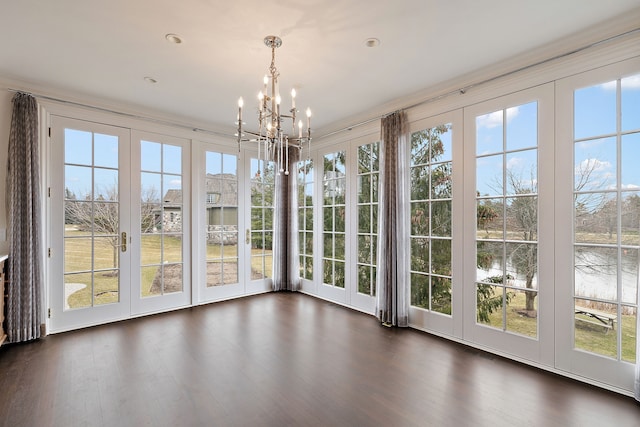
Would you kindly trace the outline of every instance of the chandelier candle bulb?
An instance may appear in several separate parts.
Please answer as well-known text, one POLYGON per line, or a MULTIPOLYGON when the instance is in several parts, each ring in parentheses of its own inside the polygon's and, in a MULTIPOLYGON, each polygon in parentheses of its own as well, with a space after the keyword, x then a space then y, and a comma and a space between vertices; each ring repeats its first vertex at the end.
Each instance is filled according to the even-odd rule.
POLYGON ((280 75, 275 63, 275 49, 282 45, 282 41, 278 36, 271 35, 264 37, 264 43, 271 51, 271 63, 266 74, 263 78, 262 90, 258 91, 258 128, 256 132, 249 130, 243 132, 242 112, 243 108, 243 101, 241 97, 238 101, 238 147, 244 142, 257 142, 258 157, 262 160, 275 163, 278 173, 284 172, 285 175, 290 175, 289 161, 291 160, 288 151, 291 144, 301 150, 306 142, 310 146, 311 135, 310 122, 311 110, 307 108, 307 129, 304 133, 303 120, 297 120, 296 98, 298 93, 295 88, 290 89, 291 101, 291 109, 287 108, 285 113, 281 114, 282 99, 280 95, 279 80, 280 75), (285 122, 291 118, 290 126, 285 122), (296 125, 298 126, 296 139, 296 125))

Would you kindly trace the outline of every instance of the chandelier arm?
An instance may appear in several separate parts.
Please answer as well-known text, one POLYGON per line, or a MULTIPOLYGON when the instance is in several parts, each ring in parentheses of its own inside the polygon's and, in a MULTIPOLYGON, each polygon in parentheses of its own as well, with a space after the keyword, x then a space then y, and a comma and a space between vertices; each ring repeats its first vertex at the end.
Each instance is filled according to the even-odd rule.
POLYGON ((291 94, 291 109, 284 110, 287 114, 281 114, 281 101, 278 84, 279 72, 275 63, 275 49, 281 46, 282 41, 279 37, 271 35, 264 38, 265 45, 271 49, 271 62, 268 70, 269 74, 264 79, 264 87, 259 96, 259 115, 258 120, 259 132, 245 130, 242 121, 242 97, 239 101, 238 122, 238 132, 237 136, 239 148, 242 142, 258 142, 258 154, 260 158, 260 146, 264 144, 265 159, 271 159, 277 162, 277 169, 287 175, 289 174, 289 146, 295 146, 302 152, 303 144, 310 144, 311 138, 310 118, 312 113, 307 108, 307 130, 303 133, 302 119, 296 125, 296 116, 297 110, 295 104, 295 89, 291 94), (286 126, 284 122, 291 119, 291 137, 285 132, 286 126), (268 78, 271 78, 271 85, 268 85, 268 78), (297 127, 298 137, 294 137, 297 127))

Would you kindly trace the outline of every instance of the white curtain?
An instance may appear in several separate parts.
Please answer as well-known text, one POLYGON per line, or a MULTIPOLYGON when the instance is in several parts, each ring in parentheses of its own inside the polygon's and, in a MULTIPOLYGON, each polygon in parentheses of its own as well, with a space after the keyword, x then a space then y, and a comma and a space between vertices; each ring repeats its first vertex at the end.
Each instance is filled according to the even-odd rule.
POLYGON ((40 338, 41 314, 41 289, 42 285, 40 253, 41 243, 40 222, 40 177, 38 131, 38 112, 35 98, 27 94, 17 93, 13 99, 13 110, 10 133, 7 166, 7 197, 9 256, 8 262, 9 272, 9 281, 6 323, 9 342, 20 342, 40 338))
POLYGON ((300 285, 299 268, 298 217, 298 205, 297 164, 300 150, 296 147, 289 147, 289 155, 282 158, 289 160, 289 174, 285 176, 284 172, 276 173, 275 183, 273 257, 273 291, 297 291, 300 285))
POLYGON ((378 211, 378 241, 376 295, 376 315, 383 324, 404 327, 408 326, 408 317, 410 292, 409 283, 409 257, 407 243, 408 236, 407 215, 408 204, 407 197, 408 186, 407 167, 407 158, 408 130, 406 113, 402 111, 390 114, 381 120, 380 184, 380 193, 378 211))

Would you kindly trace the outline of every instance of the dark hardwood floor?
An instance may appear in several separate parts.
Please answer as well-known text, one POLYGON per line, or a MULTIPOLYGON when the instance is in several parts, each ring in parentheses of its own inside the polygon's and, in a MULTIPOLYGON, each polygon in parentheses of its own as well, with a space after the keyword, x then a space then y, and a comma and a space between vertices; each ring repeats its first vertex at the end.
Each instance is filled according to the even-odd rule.
POLYGON ((4 426, 390 426, 640 426, 640 406, 634 400, 459 345, 415 330, 380 327, 375 318, 300 294, 271 293, 51 336, 32 343, 6 346, 0 349, 0 424, 4 426))

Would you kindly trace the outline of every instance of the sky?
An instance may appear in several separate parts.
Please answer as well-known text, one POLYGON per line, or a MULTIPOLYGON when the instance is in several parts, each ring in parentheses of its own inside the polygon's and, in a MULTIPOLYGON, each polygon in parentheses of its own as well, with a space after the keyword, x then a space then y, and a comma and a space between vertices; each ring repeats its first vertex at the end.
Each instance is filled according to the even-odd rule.
MULTIPOLYGON (((575 91, 575 172, 588 169, 593 171, 590 181, 582 190, 591 191, 615 188, 619 169, 622 190, 640 190, 640 168, 635 166, 640 157, 640 132, 623 134, 632 130, 640 130, 640 74, 621 79, 620 116, 622 135, 619 161, 615 138, 617 114, 616 80, 575 91)), ((483 195, 502 196, 503 164, 518 177, 523 185, 534 188, 537 182, 537 102, 532 102, 476 117, 477 154, 476 189, 483 195)), ((95 167, 95 190, 104 196, 117 180, 118 154, 117 137, 93 133, 82 131, 67 128, 65 146, 65 185, 80 198, 91 190, 91 164, 95 167)), ((169 189, 181 189, 181 147, 144 140, 141 145, 142 188, 154 188, 163 194, 169 189)), ((206 173, 237 173, 237 155, 207 153, 206 173)), ((252 165, 252 175, 257 171, 257 165, 252 165)), ((507 195, 514 189, 507 187, 507 195)), ((450 154, 450 143, 445 149, 450 154)))
MULTIPOLYGON (((617 131, 617 82, 613 81, 576 90, 574 98, 575 111, 574 134, 575 142, 574 157, 574 171, 577 177, 585 170, 591 170, 592 174, 588 183, 581 191, 593 191, 612 190, 616 188, 618 168, 620 173, 620 187, 624 190, 640 190, 640 169, 636 165, 640 157, 640 132, 631 133, 631 131, 640 131, 640 74, 621 79, 620 113, 621 145, 618 155, 615 135, 617 131)), ((522 176, 522 182, 536 183, 536 173, 531 180, 531 171, 537 169, 536 130, 537 104, 535 102, 476 117, 477 154, 476 189, 483 195, 501 195, 502 170, 504 165, 516 174, 522 176), (505 159, 502 154, 503 149, 507 152, 505 159)))

